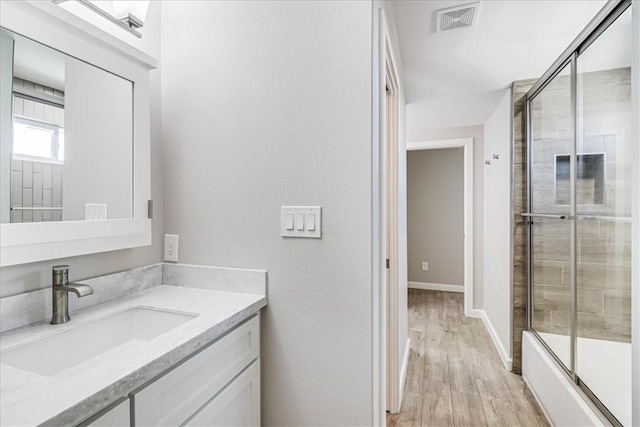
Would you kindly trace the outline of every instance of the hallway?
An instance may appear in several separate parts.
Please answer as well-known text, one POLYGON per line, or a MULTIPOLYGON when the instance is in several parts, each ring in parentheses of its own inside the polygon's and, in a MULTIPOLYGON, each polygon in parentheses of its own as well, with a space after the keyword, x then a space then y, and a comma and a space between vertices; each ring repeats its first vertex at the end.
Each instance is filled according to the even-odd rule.
POLYGON ((505 369, 481 320, 463 316, 463 294, 446 292, 408 289, 408 318, 411 347, 401 412, 396 415, 387 414, 387 426, 545 426, 549 425, 530 392, 519 375, 512 374, 505 369))

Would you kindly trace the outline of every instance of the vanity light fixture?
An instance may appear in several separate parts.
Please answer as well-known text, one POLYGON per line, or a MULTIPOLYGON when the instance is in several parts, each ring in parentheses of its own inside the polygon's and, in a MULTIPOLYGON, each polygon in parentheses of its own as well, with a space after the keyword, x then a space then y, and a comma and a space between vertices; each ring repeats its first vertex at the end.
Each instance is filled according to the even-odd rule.
MULTIPOLYGON (((74 0, 79 3, 139 38, 143 36, 137 29, 144 27, 143 26, 149 5, 149 1, 127 1, 123 0, 109 1, 74 0)), ((54 4, 71 3, 71 0, 51 0, 54 4)))

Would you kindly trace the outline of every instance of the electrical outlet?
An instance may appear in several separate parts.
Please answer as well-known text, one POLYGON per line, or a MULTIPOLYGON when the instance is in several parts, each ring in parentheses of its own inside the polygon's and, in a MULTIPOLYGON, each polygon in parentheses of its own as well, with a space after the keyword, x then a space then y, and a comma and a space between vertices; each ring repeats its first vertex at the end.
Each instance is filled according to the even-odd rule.
POLYGON ((422 270, 424 271, 428 271, 428 262, 422 262, 422 270))
POLYGON ((178 249, 179 235, 164 234, 164 261, 178 262, 178 249))

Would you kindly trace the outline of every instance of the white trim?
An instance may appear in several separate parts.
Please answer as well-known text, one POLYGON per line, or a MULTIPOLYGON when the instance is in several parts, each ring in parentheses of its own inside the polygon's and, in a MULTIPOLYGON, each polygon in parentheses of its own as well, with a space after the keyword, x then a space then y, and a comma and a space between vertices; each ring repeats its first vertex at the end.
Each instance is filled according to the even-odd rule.
POLYGON ((406 376, 408 369, 408 363, 410 352, 410 340, 411 339, 407 338, 403 359, 402 367, 401 372, 401 377, 399 385, 399 397, 400 403, 402 402, 404 386, 406 381, 406 376))
POLYGON ((384 111, 384 89, 385 79, 384 42, 386 35, 384 24, 384 11, 380 9, 374 14, 373 25, 372 62, 372 105, 371 178, 371 231, 372 235, 371 246, 372 306, 372 425, 379 426, 386 424, 386 292, 384 279, 386 272, 385 266, 383 261, 386 249, 385 234, 385 215, 384 202, 385 198, 384 177, 385 166, 384 161, 383 145, 385 140, 384 111))
POLYGON ((474 318, 481 319, 483 316, 484 311, 479 309, 472 309, 474 310, 470 310, 469 313, 465 313, 465 316, 470 318, 474 318))
POLYGON ((437 284, 420 282, 414 282, 408 281, 408 287, 414 289, 432 290, 437 291, 453 292, 464 293, 464 286, 462 285, 441 284, 437 284))
POLYGON ((462 138, 460 139, 434 140, 427 141, 413 142, 407 142, 407 151, 412 151, 430 149, 442 149, 464 147, 468 143, 472 143, 473 138, 462 138))
POLYGON ((381 25, 383 32, 380 42, 381 54, 380 58, 384 73, 380 75, 380 121, 381 131, 380 148, 382 155, 381 164, 383 168, 382 178, 384 189, 382 201, 384 213, 383 218, 383 232, 385 233, 383 250, 385 258, 390 260, 390 266, 385 271, 386 327, 386 410, 393 414, 400 412, 402 391, 401 382, 402 372, 399 337, 401 327, 406 329, 406 325, 400 326, 399 286, 402 281, 399 275, 398 218, 399 214, 398 191, 399 126, 398 119, 398 107, 400 87, 397 69, 389 35, 389 29, 384 10, 381 8, 381 25))
POLYGON ((489 334, 506 370, 511 371, 512 367, 513 361, 502 344, 495 329, 492 324, 492 323, 484 310, 476 310, 480 312, 480 316, 489 334))
MULTIPOLYGON (((64 27, 64 31, 85 41, 90 45, 98 46, 90 55, 98 57, 102 56, 102 52, 114 53, 127 61, 131 61, 148 69, 157 69, 157 60, 151 56, 88 22, 65 9, 55 5, 48 1, 30 0, 17 2, 1 2, 5 3, 15 3, 9 6, 12 9, 5 9, 6 5, 2 5, 2 15, 6 14, 7 10, 16 11, 22 14, 26 19, 21 18, 20 25, 34 25, 30 18, 41 21, 42 27, 55 26, 64 27)), ((93 61, 97 58, 91 58, 88 62, 109 70, 109 62, 99 64, 93 61)), ((75 56, 75 52, 71 52, 63 48, 62 52, 75 56)), ((40 29, 34 28, 32 32, 47 31, 47 29, 40 29)), ((49 40, 45 38, 44 45, 50 45, 49 40)), ((17 30, 19 34, 25 35, 17 30)), ((43 39, 40 37, 35 39, 43 39)))
POLYGON ((473 197, 473 138, 463 138, 461 139, 438 140, 415 142, 407 142, 407 151, 422 150, 428 149, 463 148, 464 156, 464 234, 465 236, 464 245, 464 311, 466 316, 473 317, 472 313, 474 309, 474 302, 473 296, 474 292, 473 273, 473 250, 474 246, 473 225, 474 212, 473 197))

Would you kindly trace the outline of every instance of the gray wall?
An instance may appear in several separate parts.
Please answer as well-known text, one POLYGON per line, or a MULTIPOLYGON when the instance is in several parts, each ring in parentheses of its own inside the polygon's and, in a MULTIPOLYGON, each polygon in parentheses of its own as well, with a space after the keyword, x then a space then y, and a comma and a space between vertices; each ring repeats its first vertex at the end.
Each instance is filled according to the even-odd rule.
POLYGON ((372 271, 371 252, 372 6, 370 2, 279 2, 275 8, 273 2, 163 2, 162 33, 162 133, 165 162, 165 231, 180 235, 180 262, 267 269, 269 304, 263 312, 261 341, 263 425, 371 425, 372 419, 372 271), (280 209, 281 205, 321 205, 323 209, 323 239, 285 239, 280 236, 280 209))
POLYGON ((464 157, 463 148, 409 151, 407 163, 408 211, 408 273, 410 282, 458 285, 464 285, 464 172, 463 163, 464 157), (421 265, 424 260, 429 263, 429 271, 422 271, 421 265))
MULTIPOLYGON (((0 269, 1 284, 0 289, 0 296, 4 297, 51 286, 51 269, 53 265, 65 263, 71 265, 70 280, 79 280, 99 275, 121 271, 140 266, 160 262, 162 257, 163 205, 162 183, 163 179, 161 166, 162 156, 159 136, 160 104, 160 70, 155 70, 150 73, 151 107, 151 194, 154 201, 154 218, 152 224, 152 238, 153 242, 151 246, 48 261, 8 267, 0 269)), ((144 28, 144 36, 141 40, 129 35, 98 16, 98 23, 104 20, 104 30, 121 37, 136 47, 160 60, 160 2, 151 2, 144 28)))

